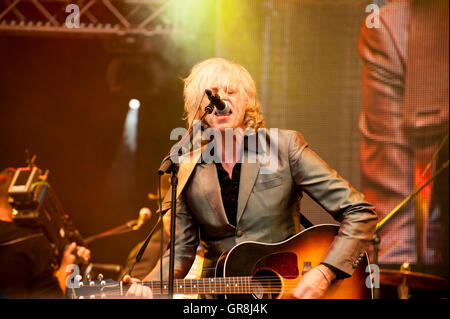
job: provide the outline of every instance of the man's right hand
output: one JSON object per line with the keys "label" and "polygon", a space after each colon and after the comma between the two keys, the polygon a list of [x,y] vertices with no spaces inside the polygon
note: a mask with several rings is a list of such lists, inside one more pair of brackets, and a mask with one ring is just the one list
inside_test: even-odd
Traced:
{"label": "man's right hand", "polygon": [[135,298],[152,299],[153,295],[151,289],[139,283],[141,280],[135,278],[131,278],[128,274],[123,279],[124,284],[125,283],[132,283],[132,284],[127,293],[125,298]]}

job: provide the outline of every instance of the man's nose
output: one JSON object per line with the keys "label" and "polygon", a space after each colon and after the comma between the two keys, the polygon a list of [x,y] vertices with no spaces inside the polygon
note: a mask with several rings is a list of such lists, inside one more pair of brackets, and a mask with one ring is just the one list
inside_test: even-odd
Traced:
{"label": "man's nose", "polygon": [[224,94],[225,93],[223,89],[217,89],[215,93],[216,94],[220,96],[221,98]]}
{"label": "man's nose", "polygon": [[221,99],[226,98],[227,100],[228,96],[228,95],[226,91],[227,90],[221,89],[219,90],[218,90],[217,94],[221,97],[219,98],[223,98]]}

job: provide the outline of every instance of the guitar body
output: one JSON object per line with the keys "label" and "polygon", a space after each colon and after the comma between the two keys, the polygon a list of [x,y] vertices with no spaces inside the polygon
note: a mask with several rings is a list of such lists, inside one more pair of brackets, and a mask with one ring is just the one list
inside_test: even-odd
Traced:
{"label": "guitar body", "polygon": [[[302,274],[316,267],[324,258],[334,238],[338,234],[339,227],[331,224],[314,226],[303,231],[283,242],[275,244],[267,244],[255,242],[245,242],[237,245],[221,256],[216,267],[216,277],[232,277],[251,276],[256,288],[252,294],[226,294],[225,298],[288,299],[293,299],[292,291],[300,281]],[[366,254],[350,278],[334,280],[324,298],[329,299],[364,299],[373,297],[372,288],[366,288],[366,279],[371,271],[365,272],[369,261]]]}

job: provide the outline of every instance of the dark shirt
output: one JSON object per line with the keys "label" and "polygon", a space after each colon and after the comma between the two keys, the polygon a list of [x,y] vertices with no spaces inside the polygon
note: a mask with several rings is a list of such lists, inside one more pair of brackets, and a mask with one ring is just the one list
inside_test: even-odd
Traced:
{"label": "dark shirt", "polygon": [[[13,222],[8,222],[0,221],[0,298],[58,298],[63,296],[57,280],[53,274],[54,270],[51,265],[52,253],[50,243],[44,235],[32,236],[37,234],[35,230],[30,229],[20,226]],[[27,239],[8,245],[4,244],[23,237],[27,237]]]}
{"label": "dark shirt", "polygon": [[223,205],[228,219],[229,223],[236,226],[237,207],[238,203],[239,187],[240,179],[241,163],[236,163],[233,168],[232,175],[232,179],[229,178],[229,174],[223,167],[220,163],[216,163],[217,172],[220,186]]}

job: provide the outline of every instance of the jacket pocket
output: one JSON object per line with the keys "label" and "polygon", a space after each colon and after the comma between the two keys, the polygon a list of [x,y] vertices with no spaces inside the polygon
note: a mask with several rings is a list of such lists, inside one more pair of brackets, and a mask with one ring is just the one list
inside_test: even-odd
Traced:
{"label": "jacket pocket", "polygon": [[260,191],[276,187],[282,184],[282,179],[281,177],[277,177],[275,178],[267,181],[263,181],[255,184],[254,189],[256,191]]}

